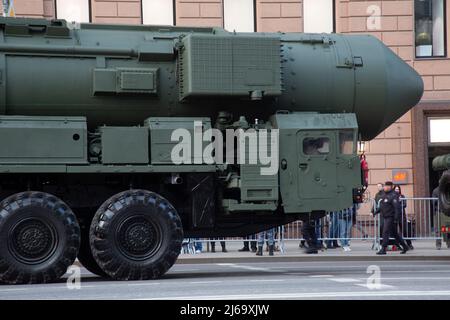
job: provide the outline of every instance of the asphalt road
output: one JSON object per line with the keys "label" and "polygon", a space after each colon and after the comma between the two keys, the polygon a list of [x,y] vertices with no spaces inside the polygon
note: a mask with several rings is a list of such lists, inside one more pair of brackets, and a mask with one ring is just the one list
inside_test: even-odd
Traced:
{"label": "asphalt road", "polygon": [[80,287],[69,289],[67,285],[67,277],[57,283],[38,285],[22,285],[18,286],[0,285],[0,299],[158,299],[284,299],[434,299],[450,299],[450,263],[443,261],[431,261],[409,261],[319,262],[301,262],[196,264],[175,265],[162,279],[150,281],[139,281],[123,282],[107,280],[97,277],[82,269]]}

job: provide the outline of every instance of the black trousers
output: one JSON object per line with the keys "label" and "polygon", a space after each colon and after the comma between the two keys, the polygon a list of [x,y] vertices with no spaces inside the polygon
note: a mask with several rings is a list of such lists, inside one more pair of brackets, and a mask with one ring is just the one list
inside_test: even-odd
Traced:
{"label": "black trousers", "polygon": [[[226,248],[226,244],[225,241],[220,241],[220,242],[222,249],[225,249]],[[215,248],[215,242],[213,242],[215,241],[211,242],[211,247]],[[219,238],[212,238],[212,240],[222,240]]]}
{"label": "black trousers", "polygon": [[389,244],[389,240],[391,237],[394,238],[397,245],[401,245],[403,248],[407,248],[407,246],[404,240],[398,232],[398,229],[397,224],[394,223],[394,218],[392,217],[384,217],[383,220],[382,240],[382,244],[383,248],[386,248]]}
{"label": "black trousers", "polygon": [[257,247],[257,245],[256,236],[255,235],[249,236],[248,236],[243,239],[254,240],[252,241],[245,241],[243,242],[244,246],[244,248],[249,248],[256,249]]}
{"label": "black trousers", "polygon": [[317,238],[315,230],[315,226],[311,220],[307,220],[309,221],[304,221],[303,224],[302,229],[303,237],[308,245],[309,248],[316,248],[317,246]]}

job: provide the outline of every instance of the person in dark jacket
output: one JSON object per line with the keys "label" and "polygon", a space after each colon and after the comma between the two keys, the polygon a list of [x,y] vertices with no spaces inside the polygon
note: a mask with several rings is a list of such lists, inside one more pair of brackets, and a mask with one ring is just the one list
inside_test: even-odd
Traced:
{"label": "person in dark jacket", "polygon": [[376,254],[382,255],[386,255],[386,249],[388,246],[390,237],[394,238],[397,245],[402,248],[401,254],[404,254],[410,249],[398,232],[397,225],[400,220],[401,216],[401,206],[399,198],[397,193],[393,189],[393,184],[391,181],[387,181],[383,187],[384,192],[380,200],[380,204],[378,210],[384,222],[383,225],[382,238],[382,248]]}
{"label": "person in dark jacket", "polygon": [[384,192],[383,190],[384,186],[382,183],[378,183],[377,186],[377,193],[375,194],[373,207],[372,208],[372,213],[375,214],[376,214],[377,210],[379,206],[379,201]]}
{"label": "person in dark jacket", "polygon": [[[407,203],[406,198],[402,193],[402,191],[400,185],[396,185],[394,186],[394,190],[399,196],[400,203],[401,209],[401,217],[399,221],[399,225],[398,226],[403,237],[410,237],[412,236],[411,231],[411,224],[408,220],[407,218],[406,211]],[[407,238],[406,242],[410,250],[413,250],[412,240],[408,239]]]}

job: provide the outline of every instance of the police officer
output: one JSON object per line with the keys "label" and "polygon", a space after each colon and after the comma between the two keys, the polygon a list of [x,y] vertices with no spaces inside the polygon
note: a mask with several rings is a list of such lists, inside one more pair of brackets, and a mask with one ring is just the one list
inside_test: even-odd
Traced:
{"label": "police officer", "polygon": [[378,210],[384,222],[383,224],[382,237],[382,248],[376,253],[379,255],[385,255],[387,246],[388,246],[390,237],[395,238],[396,244],[402,248],[401,254],[405,254],[409,249],[407,245],[403,239],[399,234],[397,228],[398,223],[401,217],[401,206],[398,194],[393,191],[393,184],[391,181],[387,181],[383,188],[384,193],[380,197]]}

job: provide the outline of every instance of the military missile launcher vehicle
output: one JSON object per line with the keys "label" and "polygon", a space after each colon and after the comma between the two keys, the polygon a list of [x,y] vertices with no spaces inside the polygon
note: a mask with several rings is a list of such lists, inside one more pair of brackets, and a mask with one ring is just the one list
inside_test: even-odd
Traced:
{"label": "military missile launcher vehicle", "polygon": [[[59,20],[0,18],[0,281],[8,283],[39,283],[57,280],[77,258],[87,269],[102,276],[124,280],[153,279],[161,276],[176,262],[184,238],[246,236],[300,219],[305,221],[323,216],[326,211],[350,207],[362,185],[360,160],[357,153],[357,141],[372,139],[415,105],[422,96],[423,84],[419,75],[378,40],[370,35],[279,33],[236,33],[217,28],[83,24],[72,24]],[[231,138],[222,144],[220,139]]]}

